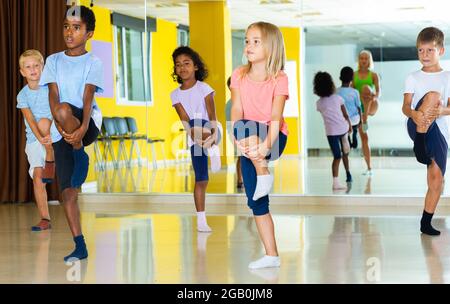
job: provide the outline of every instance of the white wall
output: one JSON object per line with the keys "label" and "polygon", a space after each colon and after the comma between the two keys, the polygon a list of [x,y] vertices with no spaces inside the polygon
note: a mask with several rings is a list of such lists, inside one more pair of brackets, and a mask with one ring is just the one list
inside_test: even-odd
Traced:
{"label": "white wall", "polygon": [[[412,143],[407,134],[405,126],[406,119],[401,110],[403,99],[404,80],[410,72],[420,69],[420,62],[416,61],[403,61],[375,62],[374,71],[379,74],[381,81],[381,94],[378,111],[375,116],[369,117],[369,141],[371,148],[412,148]],[[359,49],[357,45],[332,45],[328,46],[306,46],[305,71],[305,85],[306,135],[306,145],[307,149],[322,148],[328,148],[322,117],[315,109],[315,103],[318,98],[313,92],[313,78],[315,73],[319,71],[326,71],[332,75],[336,87],[340,87],[339,74],[341,68],[347,65],[356,70],[357,65],[356,60]],[[450,70],[450,60],[441,60],[441,64],[444,69]]]}

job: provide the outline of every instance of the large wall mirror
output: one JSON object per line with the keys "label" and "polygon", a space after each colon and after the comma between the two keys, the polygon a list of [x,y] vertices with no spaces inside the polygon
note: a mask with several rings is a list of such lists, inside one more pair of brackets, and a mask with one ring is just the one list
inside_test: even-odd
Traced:
{"label": "large wall mirror", "polygon": [[[191,163],[187,134],[172,104],[170,94],[179,85],[174,79],[172,53],[178,46],[191,46],[205,59],[210,75],[205,81],[215,90],[216,111],[219,121],[223,122],[222,170],[211,174],[207,192],[213,194],[240,194],[238,167],[227,123],[230,95],[226,81],[234,69],[245,63],[244,51],[246,27],[253,22],[262,20],[275,24],[282,30],[286,48],[286,61],[285,70],[289,78],[289,100],[286,104],[284,116],[289,128],[288,143],[282,158],[269,165],[274,177],[273,194],[304,195],[423,195],[426,190],[424,167],[416,162],[405,126],[406,119],[402,112],[404,82],[408,73],[421,68],[417,59],[416,38],[420,30],[428,26],[435,26],[447,33],[445,9],[437,11],[427,1],[395,1],[378,3],[358,0],[283,0],[173,1],[141,0],[111,1],[97,0],[95,6],[99,29],[91,44],[92,50],[104,59],[107,90],[98,99],[105,118],[102,136],[91,150],[92,160],[88,181],[81,191],[88,193],[192,193],[195,181]],[[314,93],[313,80],[317,72],[322,71],[330,74],[336,88],[341,87],[340,73],[343,66],[351,67],[356,75],[364,75],[358,69],[359,56],[362,50],[370,51],[373,61],[371,75],[376,74],[379,85],[378,107],[374,115],[368,115],[365,128],[368,141],[368,150],[364,148],[359,128],[349,154],[349,166],[352,177],[350,184],[342,161],[339,165],[339,181],[346,189],[333,190],[332,167],[333,156],[327,138],[323,120],[315,102],[320,98]],[[445,53],[441,61],[443,69],[450,68],[449,56]],[[216,5],[213,15],[208,5]],[[445,186],[444,195],[450,191]]]}

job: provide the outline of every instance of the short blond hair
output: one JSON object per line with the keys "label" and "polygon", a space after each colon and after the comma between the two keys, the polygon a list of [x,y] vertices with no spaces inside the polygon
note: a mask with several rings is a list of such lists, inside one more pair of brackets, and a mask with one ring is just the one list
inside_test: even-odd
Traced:
{"label": "short blond hair", "polygon": [[[286,58],[284,42],[282,34],[279,28],[271,23],[263,22],[255,22],[248,26],[247,31],[252,28],[258,28],[261,32],[262,37],[262,42],[267,53],[266,68],[267,73],[270,78],[276,78],[280,71],[284,70]],[[248,73],[251,67],[251,61],[244,67],[244,74]]]}
{"label": "short blond hair", "polygon": [[44,63],[44,59],[42,55],[39,51],[32,49],[30,49],[21,54],[20,58],[19,59],[19,65],[22,69],[25,59],[29,57],[33,57],[37,59],[42,65],[43,67]]}
{"label": "short blond hair", "polygon": [[360,70],[360,68],[359,59],[362,54],[365,54],[369,56],[369,70],[372,70],[374,67],[374,63],[372,53],[368,50],[363,50],[359,53],[358,58],[358,70]]}

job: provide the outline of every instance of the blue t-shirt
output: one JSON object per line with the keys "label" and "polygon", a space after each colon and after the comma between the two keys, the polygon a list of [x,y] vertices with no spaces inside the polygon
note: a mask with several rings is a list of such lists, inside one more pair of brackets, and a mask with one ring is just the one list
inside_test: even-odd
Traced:
{"label": "blue t-shirt", "polygon": [[344,100],[344,104],[350,119],[351,118],[359,115],[358,109],[361,109],[361,105],[359,93],[356,89],[349,87],[341,87],[337,89],[337,94],[341,96]]}
{"label": "blue t-shirt", "polygon": [[[96,93],[102,93],[104,88],[103,65],[99,58],[89,52],[80,56],[69,56],[62,52],[50,55],[47,59],[40,81],[40,86],[47,86],[51,83],[56,83],[59,91],[60,102],[67,102],[78,108],[83,109],[83,97],[86,84],[91,84],[96,86]],[[93,102],[92,117],[98,129],[101,130],[102,116],[94,98]]]}
{"label": "blue t-shirt", "polygon": [[[49,104],[49,95],[47,87],[41,87],[37,90],[30,89],[27,84],[19,93],[17,96],[17,109],[29,108],[34,117],[37,123],[41,118],[46,118],[53,121]],[[28,123],[24,117],[26,128],[26,138],[27,144],[31,144],[37,140]],[[51,135],[53,143],[58,138],[59,134],[53,122],[51,128]]]}

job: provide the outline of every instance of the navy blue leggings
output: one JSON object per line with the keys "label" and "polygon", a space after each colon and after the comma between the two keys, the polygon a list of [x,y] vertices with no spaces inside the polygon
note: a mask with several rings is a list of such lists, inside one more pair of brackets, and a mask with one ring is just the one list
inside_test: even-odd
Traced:
{"label": "navy blue leggings", "polygon": [[[414,142],[414,151],[416,158],[420,163],[428,165],[431,164],[431,159],[434,159],[436,163],[440,169],[443,177],[446,171],[447,155],[448,147],[447,142],[445,138],[442,134],[438,126],[436,121],[433,121],[429,128],[427,132],[421,140],[419,136],[421,134],[416,131],[417,127],[415,123],[412,118],[408,118],[407,123],[407,127],[408,133],[410,137]],[[420,107],[424,101],[425,95],[418,103],[415,108],[416,112]],[[421,146],[425,145],[421,150]]]}
{"label": "navy blue leggings", "polygon": [[[269,213],[269,196],[267,195],[255,201],[252,199],[256,188],[257,178],[256,170],[251,160],[244,156],[240,156],[242,174],[249,208],[252,209],[254,216],[260,216]],[[235,138],[239,141],[250,136],[257,135],[262,142],[267,137],[268,127],[267,125],[254,121],[246,120],[240,120],[235,122],[233,129]],[[266,157],[267,161],[272,161],[278,159],[284,150],[287,142],[287,136],[280,131],[277,139],[274,143],[269,153]]]}
{"label": "navy blue leggings", "polygon": [[[190,147],[192,164],[194,170],[195,176],[195,182],[205,181],[209,181],[208,168],[208,159],[207,150],[196,144],[195,144]],[[206,128],[210,130],[212,129],[210,122],[203,119],[193,119],[188,122],[191,128],[195,127],[199,127]],[[219,128],[218,131],[217,144],[219,144],[221,140],[221,134]]]}

